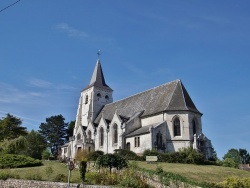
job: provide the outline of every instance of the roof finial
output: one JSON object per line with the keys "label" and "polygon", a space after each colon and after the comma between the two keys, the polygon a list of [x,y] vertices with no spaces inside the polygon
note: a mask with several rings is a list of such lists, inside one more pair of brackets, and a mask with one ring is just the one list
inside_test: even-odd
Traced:
{"label": "roof finial", "polygon": [[98,55],[98,60],[101,54],[100,51],[100,48],[97,53]]}

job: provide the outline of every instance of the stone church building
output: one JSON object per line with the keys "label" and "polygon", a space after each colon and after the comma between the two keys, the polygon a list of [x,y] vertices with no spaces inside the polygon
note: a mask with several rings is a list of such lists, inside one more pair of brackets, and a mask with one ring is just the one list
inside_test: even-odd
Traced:
{"label": "stone church building", "polygon": [[115,149],[128,149],[140,155],[147,149],[155,149],[161,152],[172,152],[177,151],[182,148],[191,147],[203,153],[209,159],[212,155],[212,149],[211,142],[202,132],[202,123],[201,119],[202,113],[196,107],[184,86],[180,80],[175,80],[131,96],[121,100],[114,102],[112,96],[113,90],[106,84],[100,61],[98,58],[90,83],[81,92],[78,107],[73,137],[71,137],[69,142],[62,147],[61,156],[64,158],[74,158],[77,151],[84,149],[89,151],[100,150],[106,153],[113,153]]}

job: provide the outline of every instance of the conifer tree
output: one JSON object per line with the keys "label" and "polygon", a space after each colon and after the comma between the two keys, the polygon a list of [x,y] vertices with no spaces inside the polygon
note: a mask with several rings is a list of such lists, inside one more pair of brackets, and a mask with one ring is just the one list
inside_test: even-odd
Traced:
{"label": "conifer tree", "polygon": [[51,150],[51,152],[55,158],[56,157],[58,156],[59,149],[65,142],[67,136],[67,132],[68,123],[65,123],[65,118],[61,115],[55,115],[57,116],[52,116],[48,118],[46,118],[46,122],[45,123],[41,123],[39,127],[40,128],[39,133],[43,136],[47,143],[47,145]]}

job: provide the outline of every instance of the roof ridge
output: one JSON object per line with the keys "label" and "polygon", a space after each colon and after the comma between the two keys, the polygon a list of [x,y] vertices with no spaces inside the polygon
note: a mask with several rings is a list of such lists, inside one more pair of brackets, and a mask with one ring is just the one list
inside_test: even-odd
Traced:
{"label": "roof ridge", "polygon": [[184,92],[183,91],[183,85],[181,83],[180,87],[181,85],[181,90],[183,99],[185,104],[186,109],[189,109],[187,105],[187,104]]}

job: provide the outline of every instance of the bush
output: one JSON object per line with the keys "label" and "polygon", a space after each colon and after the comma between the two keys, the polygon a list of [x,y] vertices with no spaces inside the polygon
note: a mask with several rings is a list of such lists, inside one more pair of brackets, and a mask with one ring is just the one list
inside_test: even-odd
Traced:
{"label": "bush", "polygon": [[159,154],[160,153],[155,150],[150,150],[148,149],[144,151],[143,154],[143,159],[146,160],[146,156],[158,156]]}
{"label": "bush", "polygon": [[249,188],[250,186],[250,178],[243,178],[241,179],[237,177],[232,177],[228,178],[224,181],[223,182],[218,184],[221,188]]}
{"label": "bush", "polygon": [[93,151],[89,152],[87,156],[89,162],[90,161],[96,161],[99,156],[104,155],[104,153],[105,152],[101,151],[97,150],[99,151]]}
{"label": "bush", "polygon": [[234,159],[230,158],[225,158],[222,163],[223,166],[228,167],[235,168],[239,168],[239,165],[235,163]]}
{"label": "bush", "polygon": [[2,154],[4,155],[0,155],[0,169],[7,168],[13,168],[28,167],[41,166],[42,164],[42,162],[40,160],[34,159],[30,157],[22,155]]}
{"label": "bush", "polygon": [[150,187],[147,183],[146,181],[142,176],[138,175],[138,173],[133,169],[125,169],[127,170],[123,171],[121,180],[120,181],[119,185],[124,186],[122,187],[137,188],[150,188]]}
{"label": "bush", "polygon": [[111,169],[113,168],[117,168],[115,169],[120,170],[128,166],[127,161],[128,160],[126,160],[120,156],[116,154],[104,154],[106,155],[99,156],[96,162],[96,164],[99,168],[103,167],[105,168],[109,168],[111,174]]}
{"label": "bush", "polygon": [[114,150],[117,155],[121,156],[127,160],[139,160],[140,158],[141,157],[137,156],[137,154],[132,151],[125,149],[118,149]]}

